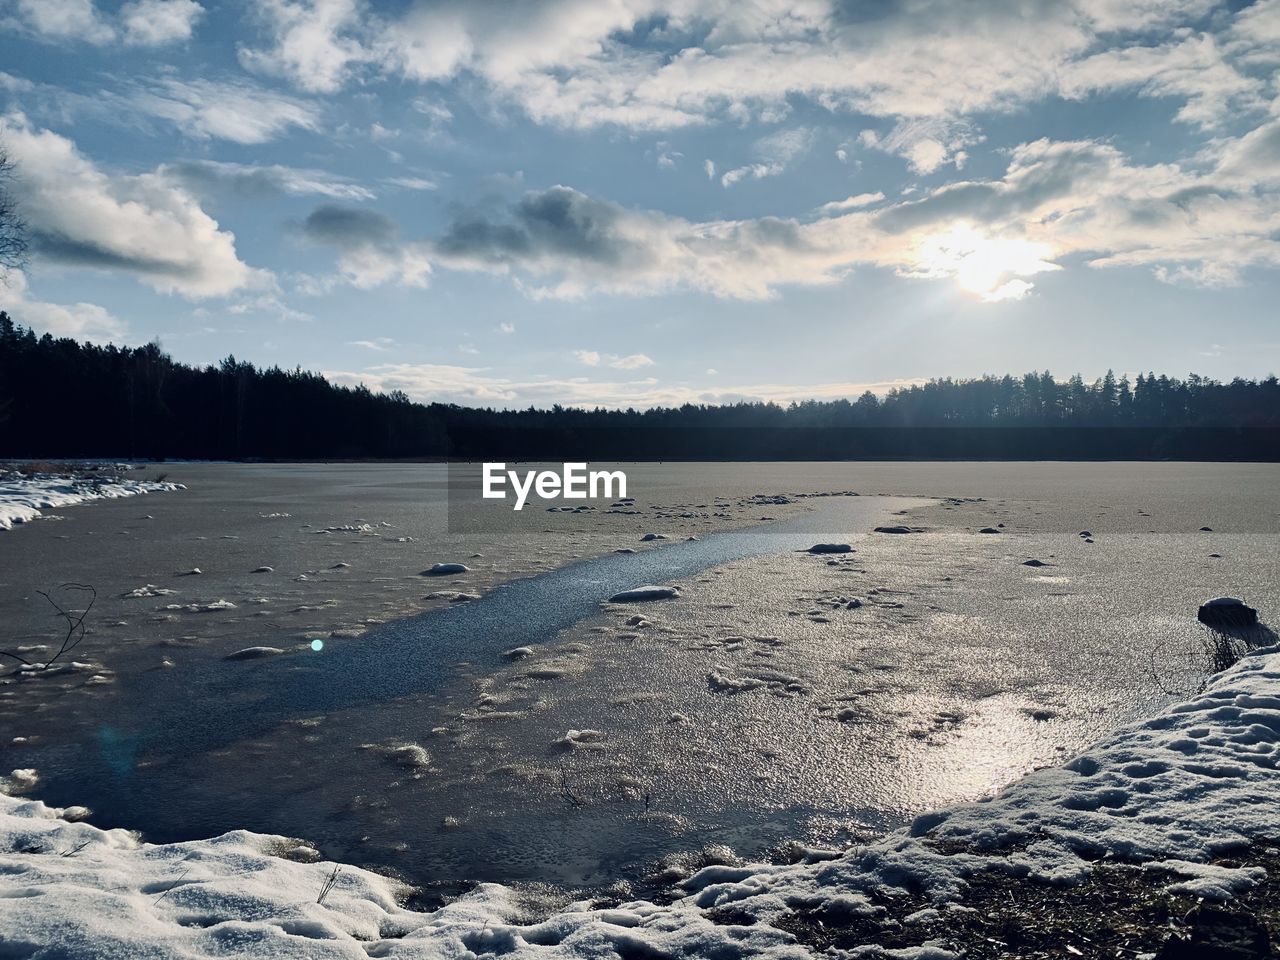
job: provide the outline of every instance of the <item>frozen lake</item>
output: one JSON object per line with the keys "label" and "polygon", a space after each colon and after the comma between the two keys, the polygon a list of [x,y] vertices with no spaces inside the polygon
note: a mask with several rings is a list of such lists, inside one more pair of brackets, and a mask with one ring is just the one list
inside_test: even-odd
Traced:
{"label": "frozen lake", "polygon": [[[446,890],[461,880],[547,880],[571,885],[645,876],[656,857],[723,843],[754,857],[788,839],[834,843],[893,826],[932,806],[983,796],[1036,766],[1060,761],[1123,721],[1153,712],[1187,676],[1179,656],[1196,644],[1195,604],[1211,594],[1239,593],[1265,613],[1278,609],[1274,558],[1280,542],[1280,469],[1250,464],[670,464],[627,467],[639,517],[525,513],[506,528],[468,538],[448,526],[444,468],[433,465],[175,465],[169,473],[189,491],[67,509],[65,518],[0,535],[1,609],[16,644],[50,637],[49,615],[32,591],[69,579],[95,584],[104,601],[80,659],[99,658],[111,683],[4,687],[3,740],[24,736],[11,765],[38,767],[50,802],[89,804],[98,824],[137,827],[156,840],[194,838],[238,827],[305,837],[334,858],[384,866]],[[617,590],[647,582],[679,582],[680,600],[608,612],[599,602]],[[428,583],[416,573],[437,560],[462,560],[476,569],[456,583]],[[845,564],[795,553],[813,542],[836,540],[857,547]],[[275,645],[291,652],[262,661],[226,662],[224,654],[249,645]],[[761,506],[750,495],[834,491],[863,493]],[[671,540],[624,555],[649,527],[661,527]],[[440,588],[483,596],[461,604],[420,598]],[[884,523],[907,523],[924,531],[900,536],[870,533]],[[146,583],[172,594],[120,599]],[[525,659],[503,657],[513,647],[531,647]],[[198,609],[223,598],[232,609]]]}

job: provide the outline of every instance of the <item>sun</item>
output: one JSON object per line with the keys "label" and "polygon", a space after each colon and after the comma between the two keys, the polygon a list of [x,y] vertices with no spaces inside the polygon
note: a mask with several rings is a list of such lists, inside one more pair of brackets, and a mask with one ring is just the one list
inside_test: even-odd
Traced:
{"label": "sun", "polygon": [[1034,286],[1023,277],[1061,268],[1051,261],[1052,251],[1048,245],[1017,238],[992,237],[966,223],[958,223],[943,231],[930,234],[922,238],[917,249],[917,276],[953,279],[961,290],[985,302],[1022,299]]}

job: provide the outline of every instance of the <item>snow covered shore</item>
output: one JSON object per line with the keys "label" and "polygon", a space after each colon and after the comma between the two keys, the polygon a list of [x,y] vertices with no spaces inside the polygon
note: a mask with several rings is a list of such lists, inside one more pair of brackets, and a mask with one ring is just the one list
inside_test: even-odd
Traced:
{"label": "snow covered shore", "polygon": [[0,530],[10,530],[14,526],[40,517],[43,509],[60,508],[98,499],[111,499],[155,492],[165,492],[185,489],[184,485],[170,482],[87,477],[65,474],[37,474],[28,476],[0,471]]}
{"label": "snow covered shore", "polygon": [[[894,898],[930,904],[918,915],[944,916],[986,877],[1026,877],[1066,889],[1084,882],[1100,864],[1131,864],[1166,890],[1212,901],[1229,900],[1263,881],[1260,867],[1214,865],[1211,861],[1274,835],[1280,788],[1280,647],[1253,653],[1211,681],[1202,694],[1142,723],[1121,730],[1062,767],[1036,771],[992,800],[922,816],[908,829],[838,855],[813,851],[798,865],[709,866],[682,881],[682,898],[666,906],[637,901],[602,910],[584,902],[540,917],[520,891],[489,884],[434,913],[400,908],[401,884],[357,868],[313,861],[316,852],[296,841],[238,831],[210,840],[160,846],[144,844],[124,830],[103,831],[81,821],[84,809],[59,810],[13,795],[0,795],[0,938],[12,956],[84,957],[466,958],[496,955],[518,958],[639,957],[798,958],[813,954],[789,932],[801,915],[833,927],[882,914]],[[944,958],[953,954],[926,939],[893,957]],[[16,771],[9,780],[11,794],[32,784],[32,771]]]}

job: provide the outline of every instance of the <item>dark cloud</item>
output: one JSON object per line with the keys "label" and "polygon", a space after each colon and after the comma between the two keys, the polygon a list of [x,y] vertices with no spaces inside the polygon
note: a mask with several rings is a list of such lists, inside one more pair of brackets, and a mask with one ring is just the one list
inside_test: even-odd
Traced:
{"label": "dark cloud", "polygon": [[508,264],[547,259],[569,259],[607,266],[631,263],[646,255],[642,245],[624,235],[620,229],[623,211],[615,205],[596,200],[567,187],[556,186],[543,191],[529,193],[498,217],[485,213],[470,213],[457,216],[436,244],[436,248],[442,255],[494,264]]}
{"label": "dark cloud", "polygon": [[335,204],[324,204],[312,211],[301,225],[301,232],[310,240],[346,250],[368,247],[373,247],[384,250],[394,250],[400,245],[398,229],[393,221],[385,215],[369,210]]}
{"label": "dark cloud", "polygon": [[31,235],[32,250],[43,259],[68,265],[105,270],[120,270],[152,277],[161,277],[179,280],[190,279],[199,272],[190,264],[128,252],[94,242],[36,230]]}

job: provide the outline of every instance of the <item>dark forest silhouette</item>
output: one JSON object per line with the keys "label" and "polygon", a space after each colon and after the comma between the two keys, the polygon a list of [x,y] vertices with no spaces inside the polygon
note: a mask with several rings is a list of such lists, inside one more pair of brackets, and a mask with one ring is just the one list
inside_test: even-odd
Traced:
{"label": "dark forest silhouette", "polygon": [[1048,372],[964,380],[943,379],[893,390],[881,400],[867,392],[854,400],[687,406],[639,411],[567,408],[500,410],[413,402],[405,395],[334,385],[315,372],[258,367],[229,357],[219,365],[199,368],[174,361],[155,343],[135,348],[98,345],[34,333],[0,313],[0,457],[127,457],[221,459],[458,458],[723,459],[856,458],[860,457],[1280,459],[1280,385],[1275,377],[1222,383],[1192,375],[1185,379],[1157,376],[1058,381]]}

